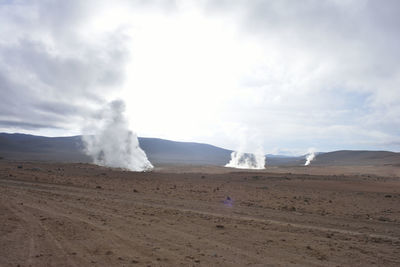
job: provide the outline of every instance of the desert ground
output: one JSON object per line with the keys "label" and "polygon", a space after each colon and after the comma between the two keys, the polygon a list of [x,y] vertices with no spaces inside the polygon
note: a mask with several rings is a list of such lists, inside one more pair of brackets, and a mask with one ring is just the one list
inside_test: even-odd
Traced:
{"label": "desert ground", "polygon": [[400,266],[400,168],[395,166],[319,167],[272,167],[262,171],[250,171],[204,166],[159,166],[152,172],[138,173],[86,164],[70,164],[38,162],[17,162],[0,160],[0,266],[298,266]]}

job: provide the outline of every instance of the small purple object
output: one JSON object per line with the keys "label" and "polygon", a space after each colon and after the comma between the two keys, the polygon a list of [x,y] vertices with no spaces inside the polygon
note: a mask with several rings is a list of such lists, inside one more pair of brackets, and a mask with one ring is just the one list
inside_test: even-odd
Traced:
{"label": "small purple object", "polygon": [[227,196],[225,200],[223,202],[224,204],[230,207],[234,206],[233,205],[233,199],[230,198],[232,197]]}

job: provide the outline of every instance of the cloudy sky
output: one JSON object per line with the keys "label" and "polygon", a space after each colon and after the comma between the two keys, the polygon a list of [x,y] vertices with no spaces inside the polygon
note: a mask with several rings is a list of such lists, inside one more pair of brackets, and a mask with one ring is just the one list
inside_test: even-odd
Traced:
{"label": "cloudy sky", "polygon": [[157,137],[175,140],[204,142],[228,148],[271,153],[302,153],[311,148],[321,151],[344,149],[367,149],[400,151],[400,1],[333,0],[271,1],[254,0],[142,1],[56,1],[42,0],[22,1],[0,0],[0,132],[19,132],[51,136],[79,135],[88,123],[110,100],[121,99],[125,102],[131,129],[140,136]]}

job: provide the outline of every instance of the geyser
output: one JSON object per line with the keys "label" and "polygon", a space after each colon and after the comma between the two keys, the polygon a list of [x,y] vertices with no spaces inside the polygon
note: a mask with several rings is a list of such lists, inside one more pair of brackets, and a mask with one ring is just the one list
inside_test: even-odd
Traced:
{"label": "geyser", "polygon": [[122,168],[134,171],[145,171],[150,170],[153,168],[144,151],[140,148],[138,139],[136,134],[129,129],[127,120],[124,116],[125,106],[124,102],[120,100],[116,100],[109,103],[106,108],[102,110],[96,118],[97,118],[90,127],[90,131],[94,131],[94,135],[83,135],[84,150],[86,154],[92,157],[94,163],[102,166]]}
{"label": "geyser", "polygon": [[265,167],[265,156],[262,154],[257,154],[249,153],[237,152],[235,151],[231,153],[231,159],[229,163],[224,166],[227,167],[238,168],[243,169],[264,169]]}
{"label": "geyser", "polygon": [[315,159],[315,155],[316,156],[314,151],[310,151],[308,155],[306,157],[306,161],[304,165],[304,166],[308,166],[311,162],[311,161]]}

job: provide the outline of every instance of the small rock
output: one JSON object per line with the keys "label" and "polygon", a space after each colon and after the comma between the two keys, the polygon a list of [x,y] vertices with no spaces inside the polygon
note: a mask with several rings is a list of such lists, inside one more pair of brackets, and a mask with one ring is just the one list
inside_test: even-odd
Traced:
{"label": "small rock", "polygon": [[320,255],[318,258],[318,260],[325,261],[327,260],[327,257],[324,255]]}
{"label": "small rock", "polygon": [[224,229],[225,228],[224,225],[216,225],[216,228],[220,229]]}
{"label": "small rock", "polygon": [[377,219],[380,221],[389,221],[391,220],[385,217],[382,217],[382,216]]}
{"label": "small rock", "polygon": [[393,196],[389,194],[388,194],[384,196],[386,197],[384,198],[391,198]]}

